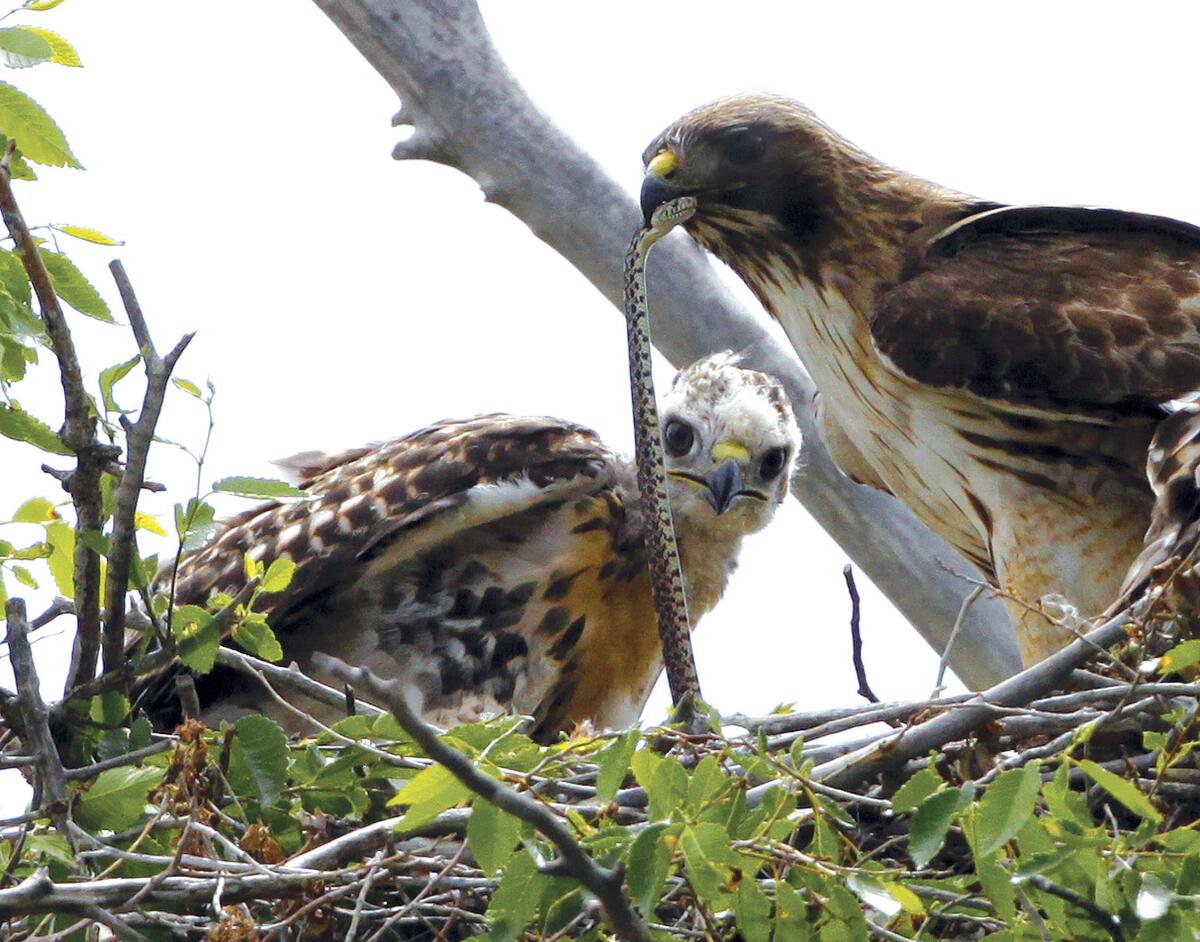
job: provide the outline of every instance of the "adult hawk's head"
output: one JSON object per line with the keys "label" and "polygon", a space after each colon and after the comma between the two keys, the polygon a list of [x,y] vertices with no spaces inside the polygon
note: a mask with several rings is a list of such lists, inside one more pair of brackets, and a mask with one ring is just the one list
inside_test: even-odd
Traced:
{"label": "adult hawk's head", "polygon": [[[182,561],[175,603],[202,605],[216,592],[234,596],[245,582],[244,555],[266,562],[285,556],[298,565],[287,589],[266,597],[266,614],[283,647],[284,658],[309,669],[313,652],[322,651],[408,684],[427,719],[447,725],[503,710],[531,714],[543,739],[584,720],[609,728],[635,721],[662,666],[650,585],[635,467],[582,426],[549,417],[486,415],[460,421],[443,421],[399,439],[332,456],[308,453],[288,463],[311,497],[304,502],[263,504],[227,522],[209,546]],[[800,440],[790,405],[778,380],[736,366],[733,357],[720,353],[682,370],[662,402],[670,490],[690,612],[698,620],[719,601],[745,535],[765,527],[784,497]],[[210,721],[261,708],[279,714],[258,686],[220,669],[197,682]],[[163,724],[178,710],[161,682],[141,692],[140,702]],[[313,714],[331,721],[329,708],[317,707]]]}
{"label": "adult hawk's head", "polygon": [[1052,652],[1067,636],[1037,609],[1044,595],[1063,595],[1087,615],[1099,614],[1114,598],[1149,523],[1152,495],[1146,479],[1147,448],[1167,402],[1200,387],[1200,230],[1175,220],[1124,212],[1063,207],[1009,207],[959,194],[883,164],[844,140],[800,104],[776,96],[728,98],[697,109],[668,127],[646,148],[642,203],[646,216],[667,199],[690,193],[698,202],[687,231],[736,270],[782,325],[822,394],[819,419],[834,458],[854,479],[888,490],[980,567],[1009,597],[1026,663]]}

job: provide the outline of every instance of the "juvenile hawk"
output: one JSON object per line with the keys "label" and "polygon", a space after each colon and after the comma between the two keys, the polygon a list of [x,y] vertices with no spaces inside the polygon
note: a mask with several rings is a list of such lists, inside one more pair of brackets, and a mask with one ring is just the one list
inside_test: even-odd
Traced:
{"label": "juvenile hawk", "polygon": [[821,393],[819,422],[834,458],[853,479],[891,492],[1008,592],[1026,665],[1060,647],[1065,634],[1036,610],[1043,596],[1061,593],[1085,615],[1098,615],[1114,600],[1150,522],[1152,495],[1146,476],[1147,449],[1169,401],[1200,387],[1200,230],[1175,220],[1113,210],[1006,206],[965,196],[884,165],[833,132],[800,104],[777,96],[722,99],[688,114],[659,135],[645,151],[644,212],[685,193],[697,197],[698,209],[685,226],[699,242],[735,269],[784,328]]}
{"label": "juvenile hawk", "polygon": [[[182,563],[176,600],[202,604],[215,590],[234,594],[243,582],[243,553],[263,561],[289,556],[298,566],[289,589],[269,598],[268,617],[290,660],[306,669],[315,650],[408,682],[428,720],[444,725],[476,718],[486,710],[533,714],[540,739],[587,719],[602,727],[623,727],[635,721],[662,667],[633,464],[611,452],[586,428],[553,418],[488,415],[462,421],[443,421],[401,439],[332,456],[302,456],[292,463],[311,499],[293,504],[265,503],[229,521],[211,544]],[[729,353],[698,361],[678,374],[661,405],[671,501],[693,623],[716,604],[737,561],[743,536],[766,527],[785,495],[800,441],[790,403],[776,379],[736,366]],[[201,699],[210,701],[209,720],[264,707],[262,692],[238,676],[202,677]]]}

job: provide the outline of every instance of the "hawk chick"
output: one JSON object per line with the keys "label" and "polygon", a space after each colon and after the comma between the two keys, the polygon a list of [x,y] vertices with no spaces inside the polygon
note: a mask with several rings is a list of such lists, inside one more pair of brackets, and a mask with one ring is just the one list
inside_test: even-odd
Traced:
{"label": "hawk chick", "polygon": [[[553,418],[488,414],[463,421],[444,421],[394,441],[331,456],[301,455],[289,463],[311,498],[300,503],[265,503],[227,522],[210,545],[183,561],[177,584],[178,603],[203,603],[213,592],[235,593],[244,581],[242,554],[264,561],[287,556],[298,565],[290,587],[268,599],[266,612],[286,655],[309,671],[311,654],[318,650],[407,683],[426,718],[443,726],[474,719],[484,712],[512,711],[536,717],[535,735],[544,739],[585,720],[602,727],[623,727],[636,720],[662,667],[633,464],[607,449],[592,430]],[[693,624],[717,603],[734,568],[743,536],[766,527],[784,497],[800,441],[790,403],[778,380],[734,365],[735,357],[718,353],[679,372],[660,407],[673,513]],[[209,721],[265,708],[263,693],[243,677],[215,672],[198,683]]]}

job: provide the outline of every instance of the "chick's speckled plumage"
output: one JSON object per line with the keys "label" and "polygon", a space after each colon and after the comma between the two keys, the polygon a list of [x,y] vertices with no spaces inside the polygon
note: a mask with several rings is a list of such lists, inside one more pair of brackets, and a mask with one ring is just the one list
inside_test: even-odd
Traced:
{"label": "chick's speckled plumage", "polygon": [[[585,720],[604,727],[624,726],[636,719],[661,668],[633,468],[584,427],[548,417],[486,415],[462,421],[444,421],[397,440],[332,456],[305,454],[286,462],[311,497],[295,503],[266,503],[226,522],[210,544],[184,561],[178,580],[177,602],[203,604],[213,592],[235,593],[244,583],[243,554],[264,562],[287,556],[297,565],[289,588],[264,598],[266,613],[284,648],[284,657],[309,671],[311,654],[321,651],[406,682],[427,719],[443,725],[473,719],[485,712],[512,711],[534,715],[541,739]],[[670,460],[699,480],[716,461],[708,452],[718,442],[738,441],[756,461],[766,449],[784,447],[789,469],[800,444],[789,402],[776,380],[735,366],[733,357],[717,354],[680,373],[663,403],[663,412],[696,427],[695,453]],[[769,481],[755,481],[755,467],[743,469],[748,493],[718,515],[694,480],[672,479],[671,491],[693,622],[716,604],[734,567],[742,536],[766,525],[787,489],[787,469]],[[197,682],[210,721],[265,707],[262,691],[243,678],[219,671]],[[142,699],[168,720],[172,709],[160,691]],[[331,711],[303,705],[321,719],[335,718]]]}

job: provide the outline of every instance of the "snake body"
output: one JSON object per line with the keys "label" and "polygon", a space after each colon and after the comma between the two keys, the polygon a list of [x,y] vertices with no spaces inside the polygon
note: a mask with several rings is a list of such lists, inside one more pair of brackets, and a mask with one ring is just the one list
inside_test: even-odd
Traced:
{"label": "snake body", "polygon": [[663,448],[652,374],[651,344],[645,275],[646,257],[652,244],[695,212],[695,199],[683,197],[661,205],[653,215],[650,226],[636,231],[625,256],[624,295],[634,427],[637,477],[645,525],[645,537],[655,608],[664,664],[676,712],[688,716],[701,693],[692,650],[686,598],[666,484]]}

